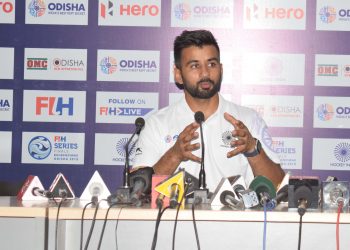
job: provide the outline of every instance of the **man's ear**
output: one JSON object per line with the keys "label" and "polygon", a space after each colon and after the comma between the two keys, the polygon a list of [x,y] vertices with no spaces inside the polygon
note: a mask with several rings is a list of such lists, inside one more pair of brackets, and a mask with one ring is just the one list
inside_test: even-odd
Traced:
{"label": "man's ear", "polygon": [[182,85],[183,84],[183,80],[181,74],[181,70],[174,65],[173,68],[173,72],[175,83]]}

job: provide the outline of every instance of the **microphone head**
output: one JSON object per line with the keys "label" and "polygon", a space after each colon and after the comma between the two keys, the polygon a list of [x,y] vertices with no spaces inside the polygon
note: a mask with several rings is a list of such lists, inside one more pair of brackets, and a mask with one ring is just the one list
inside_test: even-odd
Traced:
{"label": "microphone head", "polygon": [[[249,187],[249,188],[253,190],[257,193],[258,197],[260,193],[264,193],[268,194],[270,199],[275,198],[276,196],[276,190],[271,180],[270,180],[264,176],[258,176],[254,178]],[[260,196],[259,198],[261,198]]]}
{"label": "microphone head", "polygon": [[197,111],[194,116],[196,122],[200,124],[205,120],[203,112],[199,111]]}
{"label": "microphone head", "polygon": [[229,205],[229,204],[226,199],[227,196],[235,197],[234,193],[231,191],[226,190],[224,191],[220,194],[220,200],[223,205]]}
{"label": "microphone head", "polygon": [[143,128],[145,124],[145,120],[141,117],[138,117],[135,121],[135,125],[137,129],[137,134],[138,134],[140,133],[142,128]]}

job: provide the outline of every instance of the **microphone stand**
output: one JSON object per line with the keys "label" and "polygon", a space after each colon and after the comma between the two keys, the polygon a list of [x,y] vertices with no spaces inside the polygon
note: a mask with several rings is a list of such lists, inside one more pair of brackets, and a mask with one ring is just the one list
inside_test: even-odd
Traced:
{"label": "microphone stand", "polygon": [[204,154],[205,150],[203,133],[202,124],[204,120],[204,116],[203,112],[199,111],[195,113],[195,119],[197,123],[199,123],[200,127],[201,145],[201,166],[199,174],[199,186],[198,188],[194,190],[194,198],[193,203],[196,204],[208,204],[210,203],[210,199],[208,199],[208,190],[206,187],[206,178],[204,166]]}
{"label": "microphone stand", "polygon": [[116,190],[115,194],[111,195],[108,197],[108,201],[110,204],[115,203],[131,203],[131,193],[130,178],[129,161],[129,157],[130,153],[129,150],[129,146],[131,142],[135,135],[140,133],[145,123],[144,119],[140,117],[139,117],[135,120],[135,124],[136,128],[135,131],[127,142],[125,146],[125,163],[123,173],[123,185]]}

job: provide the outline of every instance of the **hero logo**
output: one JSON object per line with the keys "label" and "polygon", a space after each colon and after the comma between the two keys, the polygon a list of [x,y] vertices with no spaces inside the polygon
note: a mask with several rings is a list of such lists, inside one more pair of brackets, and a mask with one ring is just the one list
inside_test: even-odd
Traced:
{"label": "hero logo", "polygon": [[73,107],[74,101],[73,97],[68,97],[68,102],[64,102],[63,97],[36,97],[36,115],[42,115],[44,109],[47,114],[51,116],[56,115],[63,115],[63,111],[66,110],[69,116],[73,116]]}
{"label": "hero logo", "polygon": [[[159,15],[159,7],[155,5],[142,5],[133,4],[135,5],[126,4],[128,5],[120,4],[119,7],[119,15],[124,16],[122,15],[133,16],[155,16]],[[107,14],[111,16],[115,15],[114,14],[114,10],[113,12],[114,5],[112,1],[108,1],[108,6],[105,6],[107,5],[101,3],[100,6],[100,14],[102,18],[106,18]]]}
{"label": "hero logo", "polygon": [[260,10],[258,6],[254,4],[253,8],[249,7],[246,7],[246,17],[249,22],[252,18],[254,18],[258,19],[261,14],[263,18],[268,19],[303,19],[305,14],[303,9],[299,8],[265,8]]}
{"label": "hero logo", "polygon": [[14,9],[14,7],[12,3],[10,2],[8,2],[0,1],[0,13],[3,12],[7,14],[12,12]]}

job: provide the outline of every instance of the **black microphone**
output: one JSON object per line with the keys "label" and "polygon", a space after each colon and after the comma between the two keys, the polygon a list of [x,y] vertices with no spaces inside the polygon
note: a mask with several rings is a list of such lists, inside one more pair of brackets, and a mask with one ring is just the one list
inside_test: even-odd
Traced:
{"label": "black microphone", "polygon": [[129,166],[129,155],[130,151],[129,149],[129,145],[134,137],[135,135],[140,133],[145,124],[145,120],[141,117],[138,117],[135,121],[135,127],[136,127],[134,132],[127,142],[125,146],[125,164],[123,176],[124,176],[123,183],[123,187],[125,188],[129,188],[130,186],[130,178],[129,173],[130,175]]}
{"label": "black microphone", "polygon": [[39,196],[48,198],[52,198],[53,196],[52,192],[45,190],[43,190],[38,187],[34,187],[32,190],[32,194],[35,196]]}
{"label": "black microphone", "polygon": [[280,188],[276,195],[276,198],[275,198],[278,205],[280,202],[287,202],[288,200],[288,185],[285,185],[281,188]]}
{"label": "black microphone", "polygon": [[236,199],[234,193],[231,191],[226,190],[222,192],[220,196],[220,200],[222,204],[233,208],[236,209],[242,210],[244,209],[244,205],[242,201]]}
{"label": "black microphone", "polygon": [[205,120],[203,112],[199,111],[197,111],[194,116],[195,120],[200,126],[201,147],[201,166],[199,176],[199,188],[201,189],[205,189],[206,187],[206,178],[204,166],[204,156],[205,148],[203,134],[202,124],[204,121]]}
{"label": "black microphone", "polygon": [[149,196],[151,192],[151,188],[152,176],[154,173],[154,171],[152,167],[143,167],[145,168],[140,168],[136,170],[130,174],[130,182],[132,187],[132,191],[130,195],[131,201],[131,203],[137,206],[141,206],[142,205],[142,201],[148,197],[146,196]]}

